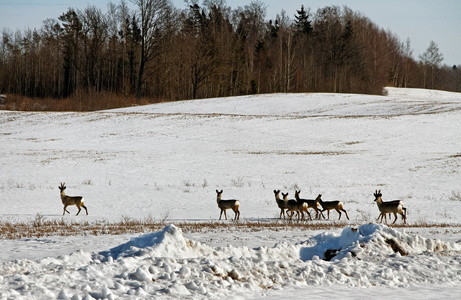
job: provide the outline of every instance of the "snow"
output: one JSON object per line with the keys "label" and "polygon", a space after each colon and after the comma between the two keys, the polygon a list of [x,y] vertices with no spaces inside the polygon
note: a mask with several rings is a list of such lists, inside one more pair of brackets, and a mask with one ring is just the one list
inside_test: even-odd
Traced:
{"label": "snow", "polygon": [[[461,94],[426,90],[386,88],[386,96],[342,94],[275,94],[175,102],[88,113],[45,113],[0,111],[0,161],[1,221],[31,221],[37,213],[48,219],[95,222],[99,220],[118,221],[124,218],[166,219],[169,224],[159,232],[102,236],[53,236],[0,241],[0,299],[161,299],[180,298],[282,299],[339,297],[348,299],[371,298],[429,299],[444,297],[457,298],[461,292],[461,232],[458,221],[461,206],[459,178],[461,163],[460,136]],[[240,199],[241,222],[274,222],[280,212],[274,200],[273,189],[280,189],[294,197],[294,189],[302,189],[301,198],[314,198],[321,193],[324,201],[340,199],[352,220],[341,220],[342,228],[329,230],[212,230],[185,234],[176,224],[183,222],[217,222],[216,189],[224,190],[223,199]],[[382,190],[384,200],[402,199],[407,210],[409,224],[444,223],[447,227],[394,228],[374,223],[379,213],[372,193],[377,189]],[[90,215],[75,216],[76,206],[69,207],[71,214],[63,217],[58,185],[66,181],[68,195],[83,195]],[[314,222],[336,222],[337,213],[332,211],[331,220]]]}

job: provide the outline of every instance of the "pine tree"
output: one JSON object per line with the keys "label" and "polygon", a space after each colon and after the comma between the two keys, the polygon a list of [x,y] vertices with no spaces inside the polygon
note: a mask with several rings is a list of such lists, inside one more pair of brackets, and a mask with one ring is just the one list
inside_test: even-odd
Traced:
{"label": "pine tree", "polygon": [[303,5],[302,4],[301,9],[302,10],[297,10],[298,15],[295,15],[295,20],[294,20],[296,31],[297,31],[303,34],[309,35],[312,31],[312,27],[311,22],[309,19],[309,12],[305,10]]}

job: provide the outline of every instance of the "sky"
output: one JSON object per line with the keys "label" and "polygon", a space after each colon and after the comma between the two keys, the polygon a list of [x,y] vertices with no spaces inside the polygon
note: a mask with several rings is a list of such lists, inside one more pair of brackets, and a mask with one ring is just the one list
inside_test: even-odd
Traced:
{"label": "sky", "polygon": [[[406,41],[409,37],[415,60],[426,51],[431,41],[436,43],[444,57],[442,63],[449,66],[461,64],[461,0],[455,0],[325,0],[269,0],[261,1],[267,5],[267,19],[272,19],[284,9],[292,20],[297,10],[303,5],[314,13],[320,8],[332,5],[347,6],[353,10],[359,12],[381,28],[392,32],[398,36],[401,41]],[[82,9],[92,4],[105,12],[109,2],[119,4],[120,0],[60,0],[0,0],[0,30],[7,28],[11,30],[24,30],[28,28],[40,28],[47,18],[57,18],[70,7]],[[227,0],[227,5],[233,8],[242,7],[249,4],[251,0]],[[182,9],[186,7],[184,0],[172,0],[175,6]],[[129,0],[125,1],[131,5]]]}

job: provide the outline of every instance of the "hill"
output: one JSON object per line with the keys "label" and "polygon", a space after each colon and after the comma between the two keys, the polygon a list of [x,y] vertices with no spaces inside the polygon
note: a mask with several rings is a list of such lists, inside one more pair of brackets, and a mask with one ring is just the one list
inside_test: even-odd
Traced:
{"label": "hill", "polygon": [[[44,238],[1,239],[0,298],[114,299],[157,298],[215,299],[222,296],[246,299],[272,299],[305,297],[355,299],[362,297],[423,298],[431,299],[435,295],[455,298],[460,292],[460,248],[459,214],[461,210],[459,179],[461,156],[459,145],[461,108],[461,95],[419,90],[387,89],[387,97],[344,94],[277,94],[178,102],[87,113],[35,113],[0,111],[0,161],[1,221],[13,228],[15,223],[31,221],[30,227],[41,227],[44,220],[55,220],[62,230],[76,231],[78,236],[59,236],[66,232],[56,231]],[[351,220],[336,221],[337,213],[331,212],[331,220],[307,221],[308,224],[338,224],[337,228],[291,228],[278,221],[279,210],[274,200],[274,188],[294,195],[294,189],[302,189],[302,197],[311,198],[323,193],[323,200],[342,200]],[[402,199],[408,210],[408,227],[401,229],[373,223],[379,213],[372,193],[377,189],[382,190],[384,200]],[[126,226],[134,219],[162,220],[169,225],[155,232],[117,235],[114,231],[88,233],[83,227],[89,224],[126,220]],[[239,198],[241,203],[241,221],[217,221],[216,189],[224,189],[223,198]],[[67,207],[71,214],[63,217],[58,185],[66,181],[68,195],[83,195],[90,214],[75,216],[75,207]],[[209,226],[185,233],[174,224],[193,224],[207,221]],[[238,224],[278,224],[277,228],[242,229]]]}
{"label": "hill", "polygon": [[383,199],[398,198],[405,200],[411,214],[410,221],[455,221],[461,204],[458,180],[461,153],[459,147],[461,103],[461,94],[431,91],[394,89],[388,88],[388,96],[375,96],[344,94],[275,94],[166,103],[87,113],[53,113],[1,112],[2,136],[0,185],[4,194],[2,217],[22,220],[38,213],[50,218],[60,218],[62,213],[58,187],[60,182],[67,182],[67,194],[83,194],[90,213],[87,220],[119,219],[123,216],[204,220],[218,218],[215,188],[224,189],[223,198],[240,198],[243,219],[273,218],[277,213],[272,190],[281,188],[294,197],[294,189],[301,189],[303,198],[311,198],[323,193],[324,200],[342,199],[354,221],[370,221],[378,214],[372,193],[377,189],[382,189]]}

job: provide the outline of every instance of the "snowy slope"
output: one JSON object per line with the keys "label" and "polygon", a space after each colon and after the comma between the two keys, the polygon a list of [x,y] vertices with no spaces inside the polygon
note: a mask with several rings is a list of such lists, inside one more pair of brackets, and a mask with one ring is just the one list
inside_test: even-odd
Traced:
{"label": "snowy slope", "polygon": [[[294,189],[302,189],[302,198],[314,198],[321,193],[324,200],[342,200],[351,218],[342,230],[334,232],[292,232],[287,234],[264,231],[256,235],[251,233],[229,233],[214,232],[183,237],[180,229],[172,224],[161,232],[137,236],[50,238],[0,242],[5,255],[1,257],[0,298],[129,298],[163,297],[216,298],[220,297],[249,298],[264,296],[279,298],[278,290],[291,297],[303,297],[304,290],[317,287],[316,297],[330,290],[334,294],[353,299],[363,288],[411,298],[421,292],[420,286],[425,285],[426,296],[436,291],[439,295],[454,296],[461,291],[445,286],[459,286],[461,271],[459,257],[459,230],[434,231],[418,230],[418,234],[371,224],[379,214],[372,194],[377,188],[382,190],[384,200],[402,198],[409,213],[409,223],[441,222],[458,224],[461,207],[459,176],[461,164],[461,94],[435,91],[387,88],[387,96],[340,94],[277,94],[166,103],[90,113],[56,113],[0,112],[0,171],[1,220],[30,221],[38,213],[48,219],[62,219],[62,209],[58,188],[59,182],[66,182],[68,195],[83,195],[90,215],[65,215],[65,220],[120,220],[124,217],[166,219],[173,224],[177,221],[208,221],[218,219],[215,189],[224,189],[223,198],[240,198],[242,221],[271,222],[279,213],[272,190],[279,189],[294,196]],[[386,239],[394,239],[409,255],[394,254]],[[340,250],[336,260],[326,263],[321,256],[328,249]],[[336,212],[331,212],[331,219],[337,218]]]}
{"label": "snowy slope", "polygon": [[265,95],[168,103],[102,112],[82,113],[41,113],[1,112],[0,187],[3,197],[2,217],[23,220],[31,219],[38,213],[48,218],[60,218],[62,213],[57,185],[66,181],[68,195],[82,194],[90,211],[89,220],[105,219],[118,221],[122,216],[206,220],[218,218],[215,188],[224,189],[223,198],[241,198],[242,219],[273,218],[277,213],[272,191],[278,189],[287,190],[292,198],[295,188],[301,189],[303,198],[314,198],[321,193],[324,200],[342,199],[355,222],[374,220],[377,211],[373,196],[375,189],[382,189],[384,199],[401,198],[408,207],[411,221],[455,221],[461,205],[461,201],[452,201],[453,195],[459,195],[460,146],[461,126],[459,126],[461,102],[458,94],[427,100],[424,91],[408,90],[408,96],[392,96],[403,91],[391,88],[388,96],[313,94]]}

